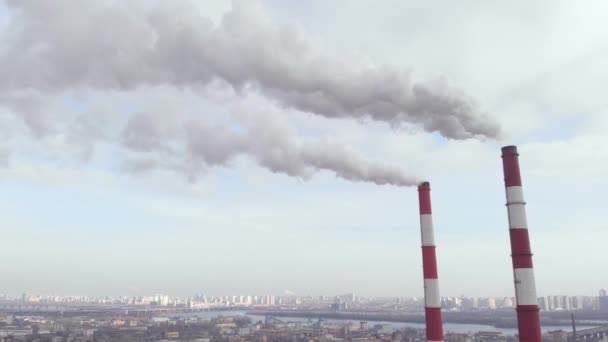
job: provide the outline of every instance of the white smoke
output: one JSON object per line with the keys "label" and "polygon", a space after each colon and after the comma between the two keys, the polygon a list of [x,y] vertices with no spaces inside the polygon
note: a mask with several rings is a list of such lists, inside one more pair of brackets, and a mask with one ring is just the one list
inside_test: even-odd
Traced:
{"label": "white smoke", "polygon": [[199,16],[196,9],[188,7],[188,3],[168,1],[154,2],[152,7],[145,7],[139,2],[112,2],[59,0],[50,2],[31,0],[9,0],[14,17],[3,39],[4,47],[0,53],[0,64],[3,68],[0,89],[31,88],[51,91],[75,87],[127,90],[145,85],[171,85],[179,87],[201,87],[215,80],[225,81],[239,91],[255,90],[284,106],[329,117],[365,117],[398,125],[404,123],[420,124],[427,131],[435,131],[449,138],[459,139],[477,136],[494,137],[499,133],[498,125],[481,113],[471,99],[440,81],[416,84],[407,72],[389,67],[358,68],[331,57],[315,48],[305,34],[295,26],[273,24],[265,14],[255,6],[237,3],[216,27],[209,19]]}
{"label": "white smoke", "polygon": [[[19,115],[37,137],[43,136],[63,126],[54,122],[57,118],[52,114],[45,114],[43,98],[78,90],[131,92],[135,90],[163,86],[200,92],[211,84],[224,83],[239,93],[259,94],[282,107],[312,113],[330,118],[367,118],[396,126],[415,125],[453,139],[496,137],[499,133],[499,126],[482,113],[470,98],[442,81],[415,83],[408,72],[387,66],[363,68],[345,62],[321,51],[296,25],[277,25],[258,7],[247,2],[236,2],[217,25],[205,18],[188,2],[160,1],[69,1],[6,0],[11,16],[9,24],[0,34],[0,103]],[[308,142],[300,141],[289,131],[262,116],[242,132],[207,124],[202,120],[168,121],[146,113],[130,117],[121,132],[120,144],[132,154],[127,169],[138,171],[161,167],[173,169],[196,175],[209,166],[225,165],[238,156],[248,156],[267,169],[306,179],[319,170],[330,170],[343,179],[398,185],[412,185],[418,181],[398,170],[367,161],[348,148],[328,141]],[[112,134],[89,123],[85,117],[78,126],[86,130],[69,133],[90,146],[96,139],[108,139]]]}
{"label": "white smoke", "polygon": [[[353,151],[344,146],[323,140],[318,140],[313,142],[301,141],[295,138],[295,132],[273,115],[257,115],[254,123],[237,132],[226,127],[210,125],[199,121],[184,120],[182,124],[175,125],[167,124],[154,115],[138,114],[131,117],[121,134],[122,145],[132,151],[139,152],[139,157],[128,161],[127,169],[134,172],[141,172],[157,168],[175,170],[186,174],[193,180],[208,167],[217,166],[227,166],[239,156],[246,156],[253,159],[261,166],[275,173],[281,173],[302,179],[308,179],[319,171],[330,171],[340,178],[352,181],[366,181],[381,185],[411,186],[420,182],[417,178],[406,176],[401,170],[362,159]],[[150,157],[140,157],[146,154]]]}

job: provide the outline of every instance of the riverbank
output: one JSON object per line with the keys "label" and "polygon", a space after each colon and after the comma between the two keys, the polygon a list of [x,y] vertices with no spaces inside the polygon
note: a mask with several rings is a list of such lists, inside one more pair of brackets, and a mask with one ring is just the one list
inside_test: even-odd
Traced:
{"label": "riverbank", "polygon": [[[325,319],[344,320],[361,320],[379,322],[404,323],[419,324],[424,325],[425,320],[423,314],[416,314],[381,312],[327,311],[318,310],[249,310],[246,314],[257,316],[267,316],[315,319],[321,317]],[[495,312],[481,312],[473,313],[451,312],[444,312],[443,317],[445,323],[455,324],[474,325],[490,327],[502,330],[511,330],[515,331],[517,327],[517,323],[515,312],[507,311],[497,311]],[[569,320],[561,317],[542,317],[542,325],[548,328],[545,330],[570,330]],[[597,325],[597,322],[583,322],[577,324],[580,326],[592,326]]]}

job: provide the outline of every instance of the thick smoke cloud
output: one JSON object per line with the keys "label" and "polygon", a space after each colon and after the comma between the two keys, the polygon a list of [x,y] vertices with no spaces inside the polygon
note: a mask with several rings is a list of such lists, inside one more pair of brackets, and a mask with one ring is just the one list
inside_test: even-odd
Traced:
{"label": "thick smoke cloud", "polygon": [[[113,97],[105,95],[88,99],[93,109],[67,109],[60,106],[62,96],[45,96],[35,93],[29,93],[5,99],[4,104],[18,116],[0,110],[0,166],[7,166],[11,157],[10,142],[13,138],[19,138],[26,132],[38,142],[43,150],[49,150],[50,159],[85,161],[94,158],[96,146],[111,146],[114,160],[127,172],[142,173],[154,170],[165,170],[184,174],[191,181],[195,181],[213,167],[232,167],[239,158],[245,158],[272,172],[307,180],[321,171],[326,171],[349,181],[371,182],[380,185],[408,186],[417,184],[419,180],[406,174],[400,170],[364,159],[354,151],[336,142],[321,138],[301,139],[280,110],[271,107],[257,108],[248,113],[222,114],[208,113],[210,109],[187,111],[184,107],[182,93],[165,89],[156,89],[153,96],[147,95],[148,89],[131,94],[149,105],[139,111],[133,112],[126,110],[117,111],[110,107],[104,108],[97,103],[116,101]],[[26,109],[33,114],[19,121],[20,112]],[[244,106],[240,105],[231,110],[239,111]],[[153,98],[160,93],[164,94],[159,98]]]}
{"label": "thick smoke cloud", "polygon": [[469,97],[441,81],[415,83],[408,72],[392,67],[358,67],[324,53],[296,26],[273,24],[263,12],[249,2],[236,2],[233,9],[226,13],[218,26],[200,15],[185,2],[62,1],[8,0],[14,17],[2,40],[6,43],[0,51],[0,63],[2,67],[1,90],[34,88],[46,91],[54,91],[75,88],[114,89],[127,90],[143,86],[167,85],[193,88],[205,86],[214,81],[223,81],[239,92],[255,91],[283,106],[332,118],[369,118],[394,125],[413,124],[451,139],[464,139],[474,137],[495,137],[500,133],[497,124],[483,114]]}
{"label": "thick smoke cloud", "polygon": [[[64,116],[51,111],[61,111],[60,100],[65,95],[91,92],[108,93],[134,93],[142,90],[167,87],[203,94],[210,88],[228,86],[238,94],[256,94],[283,108],[311,113],[330,118],[368,119],[388,123],[392,126],[412,125],[454,139],[497,137],[499,127],[481,112],[470,98],[441,80],[423,83],[413,81],[409,72],[389,67],[362,67],[326,53],[295,25],[276,25],[260,8],[250,2],[236,2],[217,25],[198,14],[189,2],[159,1],[58,1],[7,0],[11,20],[0,32],[0,106],[16,114],[36,139],[45,140],[49,135],[70,145],[81,146],[83,158],[91,158],[96,143],[101,141],[115,144],[126,153],[125,169],[134,172],[142,172],[152,169],[168,169],[182,172],[194,179],[209,167],[229,165],[240,156],[246,156],[270,171],[306,179],[322,170],[330,171],[344,179],[402,186],[415,185],[419,180],[393,168],[366,160],[347,147],[328,140],[311,141],[298,139],[298,135],[276,115],[256,115],[245,124],[217,125],[201,117],[195,118],[180,115],[179,110],[166,109],[163,114],[146,112],[127,116],[112,123],[106,110],[94,110],[86,115]],[[7,159],[11,151],[3,147],[0,159]]]}
{"label": "thick smoke cloud", "polygon": [[[138,157],[127,162],[126,167],[129,171],[142,172],[154,169],[166,169],[178,171],[187,175],[193,180],[208,167],[217,166],[228,166],[232,161],[240,156],[246,156],[253,159],[261,166],[275,173],[280,173],[303,179],[308,179],[319,171],[329,171],[341,178],[352,181],[366,181],[381,185],[411,186],[421,182],[414,177],[407,177],[400,170],[362,159],[352,151],[341,145],[325,141],[303,142],[294,138],[295,134],[289,127],[272,115],[258,115],[253,125],[236,130],[231,130],[221,126],[215,126],[196,121],[183,120],[183,125],[167,122],[156,115],[146,114],[138,114],[131,117],[122,131],[120,139],[123,146],[131,151],[138,152]],[[145,158],[146,152],[151,157]]]}

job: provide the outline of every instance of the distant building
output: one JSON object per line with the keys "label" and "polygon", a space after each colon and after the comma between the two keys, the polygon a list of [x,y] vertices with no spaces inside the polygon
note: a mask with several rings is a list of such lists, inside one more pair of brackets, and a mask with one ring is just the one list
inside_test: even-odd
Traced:
{"label": "distant building", "polygon": [[344,302],[340,302],[339,300],[335,300],[337,301],[331,305],[332,310],[338,310],[336,311],[344,310],[348,309],[348,303]]}
{"label": "distant building", "polygon": [[571,306],[572,310],[579,310],[583,309],[583,301],[581,296],[575,296],[571,297]]}
{"label": "distant building", "polygon": [[559,296],[559,300],[560,306],[563,310],[571,310],[571,300],[569,296]]}
{"label": "distant building", "polygon": [[179,332],[177,331],[169,331],[165,332],[165,338],[170,339],[175,339],[179,338]]}
{"label": "distant building", "polygon": [[462,297],[461,300],[462,305],[462,309],[465,311],[470,311],[475,310],[479,307],[478,306],[477,298],[467,297]]}
{"label": "distant building", "polygon": [[494,298],[490,297],[487,301],[487,307],[492,310],[496,309],[496,302]]}
{"label": "distant building", "polygon": [[356,301],[357,299],[355,294],[353,293],[348,293],[350,294],[346,294],[338,296],[339,300],[342,302],[352,303]]}
{"label": "distant building", "polygon": [[393,332],[393,330],[392,325],[388,324],[376,324],[375,323],[374,328],[375,333],[380,334],[388,334]]}
{"label": "distant building", "polygon": [[474,339],[476,341],[500,341],[504,339],[502,332],[488,331],[480,331],[476,333],[475,332]]}
{"label": "distant building", "polygon": [[538,298],[538,304],[540,309],[544,311],[548,311],[547,301],[546,297],[542,297]]}
{"label": "distant building", "polygon": [[264,296],[263,300],[263,304],[267,306],[274,306],[275,304],[275,296],[271,295],[266,295],[268,296]]}
{"label": "distant building", "polygon": [[606,290],[605,289],[601,289],[599,293],[599,307],[600,311],[604,312],[608,312],[608,295]]}
{"label": "distant building", "polygon": [[360,331],[367,331],[368,329],[368,322],[366,321],[360,321]]}

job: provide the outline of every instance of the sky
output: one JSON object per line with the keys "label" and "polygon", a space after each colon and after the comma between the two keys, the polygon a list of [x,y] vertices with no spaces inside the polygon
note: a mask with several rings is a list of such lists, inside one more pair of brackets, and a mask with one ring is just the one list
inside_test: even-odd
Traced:
{"label": "sky", "polygon": [[464,1],[457,4],[440,1],[212,1],[49,2],[0,0],[0,218],[0,293],[31,293],[65,295],[218,294],[337,294],[350,292],[371,296],[423,296],[417,182],[431,181],[441,295],[514,296],[500,147],[513,144],[519,148],[538,295],[594,295],[608,284],[604,195],[608,189],[608,126],[604,90],[608,77],[608,26],[603,18],[608,6],[604,1],[509,1]]}

